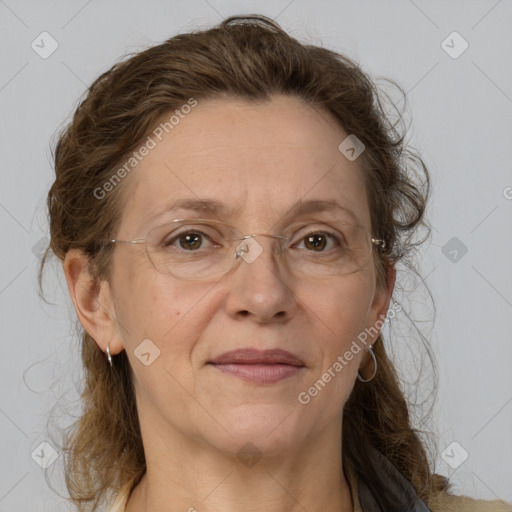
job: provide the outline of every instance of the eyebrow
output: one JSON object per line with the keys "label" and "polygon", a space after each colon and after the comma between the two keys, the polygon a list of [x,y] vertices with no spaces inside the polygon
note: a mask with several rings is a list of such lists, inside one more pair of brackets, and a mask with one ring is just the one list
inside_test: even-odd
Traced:
{"label": "eyebrow", "polygon": [[[236,209],[229,207],[225,204],[213,199],[204,199],[184,198],[173,201],[147,219],[149,222],[158,218],[166,213],[170,213],[179,210],[187,210],[217,216],[234,215],[239,213],[240,209]],[[358,220],[354,212],[333,200],[308,200],[297,202],[288,212],[285,216],[288,217],[323,212],[331,212],[335,210],[341,210],[348,214],[356,221]]]}

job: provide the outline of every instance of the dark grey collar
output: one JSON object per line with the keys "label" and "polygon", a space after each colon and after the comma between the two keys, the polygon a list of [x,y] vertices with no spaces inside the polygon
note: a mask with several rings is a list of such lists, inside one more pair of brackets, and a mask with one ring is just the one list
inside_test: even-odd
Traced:
{"label": "dark grey collar", "polygon": [[358,491],[361,508],[363,512],[433,512],[427,506],[423,500],[418,497],[414,488],[410,482],[399,472],[389,459],[373,448],[371,454],[373,473],[375,477],[375,481],[365,481],[358,477]]}

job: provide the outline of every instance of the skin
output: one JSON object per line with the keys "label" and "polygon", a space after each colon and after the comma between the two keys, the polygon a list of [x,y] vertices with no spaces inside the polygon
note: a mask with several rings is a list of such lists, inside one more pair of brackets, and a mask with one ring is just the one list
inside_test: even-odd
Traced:
{"label": "skin", "polygon": [[[109,342],[112,355],[125,349],[134,371],[135,390],[148,471],[131,495],[125,512],[158,511],[259,511],[276,512],[353,510],[353,502],[340,457],[343,407],[355,383],[358,369],[367,378],[374,369],[365,347],[306,406],[298,403],[297,394],[308,389],[350,346],[357,335],[386,316],[395,280],[394,268],[387,275],[387,288],[377,288],[373,261],[357,273],[325,279],[294,279],[273,258],[270,238],[257,238],[264,250],[253,263],[243,262],[217,282],[190,282],[163,275],[154,269],[141,245],[117,245],[114,250],[111,280],[94,285],[79,251],[69,251],[63,263],[69,290],[81,323],[105,353]],[[148,224],[146,218],[176,198],[213,198],[238,210],[221,217],[246,233],[268,233],[299,200],[332,199],[353,212],[361,226],[370,227],[370,213],[358,160],[348,161],[337,148],[347,135],[326,112],[315,110],[297,98],[276,95],[269,103],[251,104],[234,98],[201,101],[139,164],[127,179],[127,200],[117,238],[125,241],[144,237],[150,227],[192,212],[181,210]],[[256,384],[221,372],[205,363],[223,352],[241,347],[280,348],[295,353],[307,366],[295,376],[273,384]],[[143,339],[149,339],[162,351],[148,367],[135,358],[134,351]],[[248,443],[252,443],[261,457],[254,465],[245,464],[236,454]],[[325,222],[329,214],[315,214]],[[369,346],[377,335],[368,339]]]}

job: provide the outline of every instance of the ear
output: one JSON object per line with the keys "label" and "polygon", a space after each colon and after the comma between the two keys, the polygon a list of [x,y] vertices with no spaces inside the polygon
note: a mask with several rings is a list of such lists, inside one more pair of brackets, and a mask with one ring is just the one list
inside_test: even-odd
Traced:
{"label": "ear", "polygon": [[[385,285],[376,288],[373,300],[368,313],[368,320],[369,324],[366,329],[365,333],[367,336],[365,339],[365,344],[370,346],[373,345],[378,338],[386,317],[395,283],[396,277],[396,270],[394,264],[390,264],[388,268],[385,281]],[[363,373],[371,358],[367,350],[365,351],[362,360],[362,364],[359,368],[359,373],[363,369]],[[363,378],[372,378],[365,375]]]}
{"label": "ear", "polygon": [[106,280],[99,281],[91,275],[89,261],[83,250],[73,249],[66,253],[63,263],[63,268],[69,292],[75,308],[80,323],[106,355],[107,344],[111,354],[118,354],[124,347],[118,334],[117,323],[115,319],[114,308],[110,286]]}
{"label": "ear", "polygon": [[[378,287],[375,291],[374,298],[370,310],[369,318],[375,331],[376,324],[381,326],[385,319],[388,311],[396,279],[396,269],[394,263],[391,263],[388,268],[385,280],[385,286]],[[372,341],[368,344],[373,344],[379,336],[380,328],[378,328],[379,332],[371,337]]]}

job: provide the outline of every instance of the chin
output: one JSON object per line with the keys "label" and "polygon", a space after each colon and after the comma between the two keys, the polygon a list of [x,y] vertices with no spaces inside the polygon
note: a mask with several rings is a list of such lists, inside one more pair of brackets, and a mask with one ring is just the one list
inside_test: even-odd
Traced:
{"label": "chin", "polygon": [[230,453],[239,457],[248,451],[248,457],[253,452],[260,457],[264,455],[268,457],[279,456],[293,448],[299,441],[303,437],[295,418],[291,419],[291,415],[285,419],[290,413],[290,409],[281,407],[272,409],[268,406],[261,408],[259,415],[254,409],[259,409],[255,405],[252,412],[244,415],[227,413],[220,416],[222,419],[221,423],[224,429],[220,426],[208,434],[209,443],[224,453]]}

